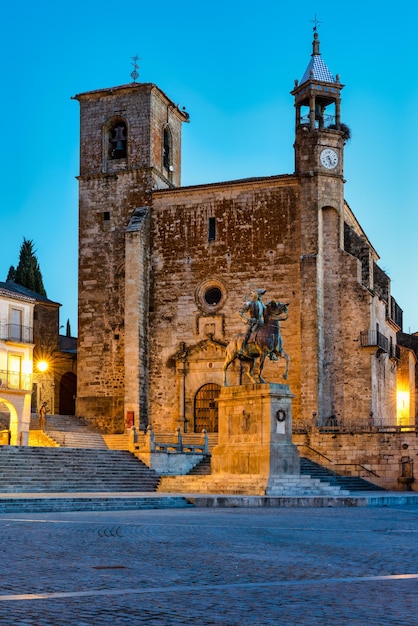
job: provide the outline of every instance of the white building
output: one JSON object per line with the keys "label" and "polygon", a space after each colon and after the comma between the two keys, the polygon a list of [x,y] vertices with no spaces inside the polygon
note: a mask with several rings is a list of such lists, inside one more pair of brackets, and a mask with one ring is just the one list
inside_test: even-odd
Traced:
{"label": "white building", "polygon": [[14,293],[4,288],[0,288],[0,411],[9,415],[8,429],[10,434],[8,438],[11,445],[27,445],[29,432],[31,401],[33,361],[33,321],[35,300],[30,297]]}

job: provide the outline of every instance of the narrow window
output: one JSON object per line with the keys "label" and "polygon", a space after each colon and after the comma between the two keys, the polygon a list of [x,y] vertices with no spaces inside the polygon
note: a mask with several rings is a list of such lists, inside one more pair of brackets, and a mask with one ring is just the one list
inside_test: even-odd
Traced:
{"label": "narrow window", "polygon": [[110,219],[110,212],[106,211],[104,212],[103,213],[103,221],[109,221]]}
{"label": "narrow window", "polygon": [[22,360],[21,356],[13,355],[9,355],[8,360],[8,387],[12,389],[21,389],[21,361]]}
{"label": "narrow window", "polygon": [[9,336],[11,340],[20,341],[22,340],[22,310],[11,308],[11,320],[10,331]]}
{"label": "narrow window", "polygon": [[166,125],[163,130],[163,167],[167,170],[172,171],[172,156],[171,152],[172,144],[172,138],[170,128]]}
{"label": "narrow window", "polygon": [[209,218],[208,229],[208,241],[214,241],[216,238],[216,218],[212,217]]}

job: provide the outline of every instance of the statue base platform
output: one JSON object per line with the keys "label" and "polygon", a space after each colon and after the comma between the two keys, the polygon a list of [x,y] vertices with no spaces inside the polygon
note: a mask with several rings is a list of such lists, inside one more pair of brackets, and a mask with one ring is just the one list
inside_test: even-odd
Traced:
{"label": "statue base platform", "polygon": [[213,474],[223,474],[260,475],[271,477],[300,476],[300,463],[298,451],[292,440],[292,395],[288,385],[268,383],[223,388],[218,399],[218,412],[219,434],[218,445],[213,449],[211,465]]}

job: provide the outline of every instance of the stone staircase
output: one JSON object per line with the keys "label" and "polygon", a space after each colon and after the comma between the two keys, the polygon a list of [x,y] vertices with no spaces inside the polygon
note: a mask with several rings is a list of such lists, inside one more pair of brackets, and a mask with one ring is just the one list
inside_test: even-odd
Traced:
{"label": "stone staircase", "polygon": [[132,454],[126,451],[94,449],[0,446],[0,493],[37,493],[112,492],[155,492],[159,481],[159,476],[139,460]]}
{"label": "stone staircase", "polygon": [[82,448],[109,449],[101,433],[89,424],[80,418],[72,416],[52,415],[48,415],[46,427],[45,431],[47,435],[61,447],[74,448]]}
{"label": "stone staircase", "polygon": [[205,455],[201,461],[196,465],[194,467],[189,473],[188,471],[188,476],[197,475],[210,475],[211,473],[211,455]]}
{"label": "stone staircase", "polygon": [[345,496],[349,495],[349,491],[341,488],[338,486],[331,485],[318,479],[307,476],[299,475],[301,476],[291,476],[284,478],[271,478],[268,482],[264,495],[273,496],[291,496],[295,497],[304,496]]}
{"label": "stone staircase", "polygon": [[366,480],[356,476],[342,476],[331,470],[326,468],[315,462],[304,457],[300,457],[300,464],[301,474],[306,476],[307,475],[333,486],[337,486],[352,493],[352,492],[375,491],[385,491],[384,489]]}
{"label": "stone staircase", "polygon": [[337,486],[333,486],[307,476],[289,476],[285,478],[273,478],[269,480],[267,476],[257,475],[193,475],[189,474],[185,476],[162,476],[158,488],[158,492],[175,493],[203,494],[256,495],[281,496],[346,496],[350,493]]}

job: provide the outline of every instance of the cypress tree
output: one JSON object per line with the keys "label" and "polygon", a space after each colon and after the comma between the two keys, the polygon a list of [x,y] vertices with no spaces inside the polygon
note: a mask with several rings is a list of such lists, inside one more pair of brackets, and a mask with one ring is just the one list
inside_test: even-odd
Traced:
{"label": "cypress tree", "polygon": [[10,281],[14,282],[15,278],[16,271],[14,265],[10,266],[9,271],[7,276],[6,281]]}
{"label": "cypress tree", "polygon": [[47,296],[43,283],[42,276],[37,258],[35,253],[33,241],[24,239],[20,251],[19,262],[15,270],[12,271],[12,266],[9,271],[10,276],[14,275],[13,281],[17,284],[26,287],[43,296]]}

